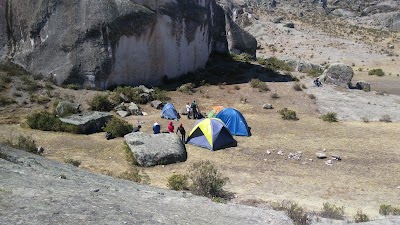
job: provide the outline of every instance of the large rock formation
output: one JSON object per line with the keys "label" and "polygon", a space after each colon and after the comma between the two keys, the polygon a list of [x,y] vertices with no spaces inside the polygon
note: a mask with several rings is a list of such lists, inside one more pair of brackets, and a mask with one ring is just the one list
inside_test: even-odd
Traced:
{"label": "large rock formation", "polygon": [[[0,49],[6,50],[7,56],[12,57],[14,62],[23,66],[30,72],[54,79],[59,84],[74,83],[86,86],[106,88],[115,85],[158,84],[166,74],[170,79],[205,66],[211,52],[215,51],[225,53],[229,50],[226,37],[225,12],[214,0],[107,0],[103,1],[89,0],[64,1],[60,0],[8,0],[0,2]],[[241,36],[232,40],[242,39],[243,32],[236,32]],[[245,46],[244,51],[248,50]]]}
{"label": "large rock formation", "polygon": [[166,190],[142,185],[132,182],[89,172],[71,165],[63,164],[34,155],[0,145],[0,197],[1,201],[0,208],[0,224],[155,224],[185,224],[189,225],[206,224],[229,224],[233,225],[252,224],[289,225],[293,223],[284,213],[265,209],[233,204],[225,204],[215,203],[208,199],[203,197],[194,196],[188,193]]}
{"label": "large rock formation", "polygon": [[353,69],[349,66],[345,64],[341,63],[334,63],[329,66],[323,73],[320,78],[320,80],[326,83],[335,84],[335,85],[348,87],[351,83],[354,73]]}

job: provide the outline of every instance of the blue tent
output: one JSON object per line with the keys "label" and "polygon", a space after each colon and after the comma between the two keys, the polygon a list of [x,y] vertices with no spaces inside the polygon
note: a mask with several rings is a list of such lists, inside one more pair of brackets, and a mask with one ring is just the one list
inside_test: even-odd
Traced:
{"label": "blue tent", "polygon": [[237,144],[235,139],[232,136],[228,129],[221,120],[214,118],[209,118],[207,119],[198,120],[195,126],[189,134],[187,143],[212,150],[216,150],[227,147],[234,146]]}
{"label": "blue tent", "polygon": [[163,107],[162,111],[161,118],[165,118],[167,119],[174,120],[179,118],[179,115],[176,110],[172,103],[168,103]]}
{"label": "blue tent", "polygon": [[230,132],[234,135],[241,136],[249,136],[251,135],[246,121],[242,114],[237,110],[232,108],[225,108],[216,115],[216,118],[218,118],[222,120],[228,128]]}

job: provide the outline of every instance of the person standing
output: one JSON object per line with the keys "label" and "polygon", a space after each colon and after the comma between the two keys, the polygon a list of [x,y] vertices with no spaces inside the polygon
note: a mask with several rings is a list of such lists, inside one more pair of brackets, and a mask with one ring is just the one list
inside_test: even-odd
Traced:
{"label": "person standing", "polygon": [[174,122],[170,121],[168,127],[168,131],[169,133],[173,133],[174,132],[174,128],[173,123]]}
{"label": "person standing", "polygon": [[192,108],[193,115],[194,119],[197,119],[197,104],[195,100],[194,100],[191,106]]}
{"label": "person standing", "polygon": [[186,106],[187,116],[188,119],[192,119],[190,117],[190,112],[191,106],[189,102],[188,102]]}
{"label": "person standing", "polygon": [[186,132],[182,124],[179,124],[181,125],[177,128],[176,133],[177,135],[178,131],[179,131],[181,135],[181,139],[184,145],[186,142],[185,143],[186,136]]}

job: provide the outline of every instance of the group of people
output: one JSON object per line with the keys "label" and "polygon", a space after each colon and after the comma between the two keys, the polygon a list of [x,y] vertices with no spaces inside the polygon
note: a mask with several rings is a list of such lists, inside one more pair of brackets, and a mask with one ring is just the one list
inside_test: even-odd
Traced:
{"label": "group of people", "polygon": [[[182,124],[182,122],[179,126],[176,130],[176,132],[172,121],[170,121],[167,128],[169,133],[174,133],[174,131],[177,135],[179,131],[179,134],[180,132],[182,142],[185,143],[186,143],[186,132]],[[157,122],[153,124],[153,133],[155,134],[159,134],[161,131],[161,126]]]}
{"label": "group of people", "polygon": [[199,114],[197,104],[195,100],[190,105],[189,101],[186,106],[187,116],[188,119],[191,119],[190,114],[192,113],[190,113],[192,110],[193,118],[195,119],[199,119]]}
{"label": "group of people", "polygon": [[322,87],[322,84],[320,80],[319,81],[319,77],[318,77],[313,81],[314,85],[314,86],[318,87]]}

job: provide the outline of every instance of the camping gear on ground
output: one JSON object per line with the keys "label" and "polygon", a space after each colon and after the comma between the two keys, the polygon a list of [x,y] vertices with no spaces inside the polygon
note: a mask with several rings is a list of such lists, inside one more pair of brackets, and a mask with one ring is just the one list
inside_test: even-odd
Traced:
{"label": "camping gear on ground", "polygon": [[227,147],[236,146],[237,142],[233,137],[229,130],[225,125],[220,119],[212,118],[208,118],[206,119],[198,120],[195,126],[190,133],[187,139],[187,143],[212,150],[216,150],[221,149]]}
{"label": "camping gear on ground", "polygon": [[177,120],[179,117],[179,115],[174,106],[172,103],[168,103],[163,107],[162,111],[161,118],[165,118],[171,120]]}
{"label": "camping gear on ground", "polygon": [[222,106],[213,106],[211,111],[209,112],[207,117],[210,118],[215,118],[218,113],[224,109],[224,107]]}
{"label": "camping gear on ground", "polygon": [[246,121],[243,115],[237,110],[233,108],[225,108],[216,115],[216,118],[221,119],[225,124],[227,128],[228,128],[232,135],[243,136],[251,136],[250,131]]}

